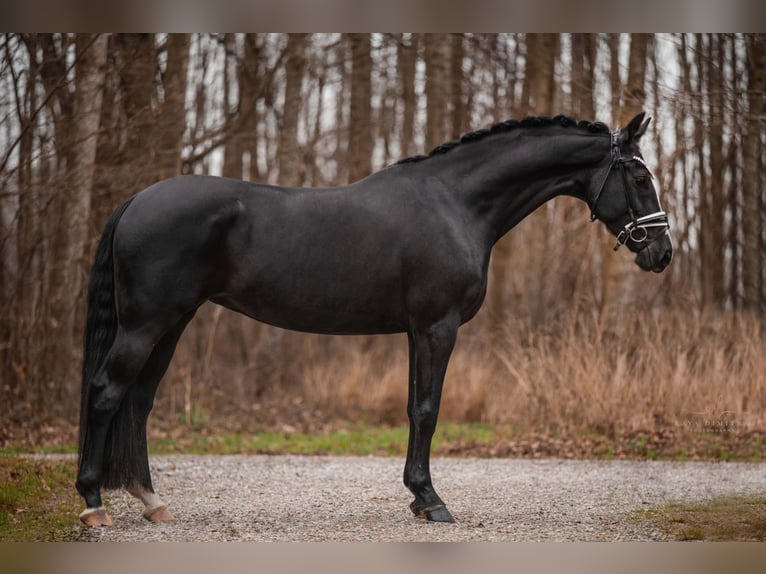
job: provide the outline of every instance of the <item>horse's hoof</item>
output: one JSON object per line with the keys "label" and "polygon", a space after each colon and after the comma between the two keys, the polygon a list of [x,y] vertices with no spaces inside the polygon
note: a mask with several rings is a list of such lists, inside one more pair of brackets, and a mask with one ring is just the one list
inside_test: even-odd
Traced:
{"label": "horse's hoof", "polygon": [[426,508],[415,499],[410,505],[412,512],[417,516],[433,522],[455,523],[455,520],[444,504],[437,504]]}
{"label": "horse's hoof", "polygon": [[170,512],[166,506],[160,506],[152,509],[148,509],[144,511],[143,516],[148,521],[157,523],[160,522],[170,522],[175,520],[174,516]]}
{"label": "horse's hoof", "polygon": [[88,508],[82,512],[79,516],[80,521],[85,525],[89,527],[102,526],[112,526],[113,524],[112,520],[104,506],[95,508]]}
{"label": "horse's hoof", "polygon": [[434,522],[454,523],[456,521],[451,514],[444,505],[442,505],[432,509],[426,509],[424,512],[426,520]]}

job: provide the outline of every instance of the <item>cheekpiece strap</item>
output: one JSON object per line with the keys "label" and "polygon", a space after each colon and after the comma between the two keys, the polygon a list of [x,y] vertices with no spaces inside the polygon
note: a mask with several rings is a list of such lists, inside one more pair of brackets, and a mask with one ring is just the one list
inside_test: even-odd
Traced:
{"label": "cheekpiece strap", "polygon": [[619,141],[621,130],[618,128],[611,132],[611,148],[612,160],[615,162],[621,161],[622,159]]}

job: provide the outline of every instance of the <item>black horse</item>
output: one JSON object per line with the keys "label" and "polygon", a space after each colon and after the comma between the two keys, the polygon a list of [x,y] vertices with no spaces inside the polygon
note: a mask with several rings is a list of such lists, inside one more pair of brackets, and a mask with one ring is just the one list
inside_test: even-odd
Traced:
{"label": "black horse", "polygon": [[79,518],[87,525],[112,524],[100,496],[101,488],[125,488],[145,504],[144,516],[151,521],[173,520],[164,502],[153,492],[146,448],[146,422],[159,384],[183,330],[203,302],[211,301],[266,323],[293,330],[331,334],[408,333],[410,359],[408,413],[411,427],[403,481],[415,496],[410,510],[431,521],[454,521],[432,484],[429,465],[431,439],[436,425],[444,376],[459,326],[474,317],[485,297],[490,252],[496,241],[540,205],[558,195],[571,195],[587,203],[594,219],[600,219],[617,238],[617,246],[628,245],[641,269],[661,272],[673,256],[667,219],[637,145],[649,122],[640,113],[626,127],[612,132],[602,123],[578,122],[563,116],[503,122],[437,147],[429,155],[405,159],[348,186],[320,189],[284,188],[213,177],[185,176],[158,182],[120,205],[105,226],[90,277],[82,386],[80,460],[76,486],[88,506]]}

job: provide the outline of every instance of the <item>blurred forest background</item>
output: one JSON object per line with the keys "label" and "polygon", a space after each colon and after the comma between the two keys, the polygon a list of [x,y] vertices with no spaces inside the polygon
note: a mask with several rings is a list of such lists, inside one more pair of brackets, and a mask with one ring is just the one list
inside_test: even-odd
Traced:
{"label": "blurred forest background", "polygon": [[[671,220],[675,252],[673,264],[661,276],[640,272],[626,251],[611,252],[612,241],[600,225],[590,225],[586,206],[565,197],[546,204],[505,237],[494,249],[487,300],[480,314],[461,331],[445,385],[441,420],[514,424],[519,429],[551,433],[718,432],[751,434],[766,431],[766,225],[766,36],[710,34],[3,34],[0,38],[0,441],[75,437],[87,276],[102,228],[113,207],[156,180],[182,173],[211,174],[286,185],[320,186],[345,184],[406,156],[427,152],[442,142],[507,118],[560,114],[621,126],[643,109],[654,119],[641,145]],[[210,304],[203,307],[185,333],[158,395],[152,419],[155,434],[189,429],[319,428],[341,420],[394,425],[406,422],[407,337],[332,337],[282,332]]]}

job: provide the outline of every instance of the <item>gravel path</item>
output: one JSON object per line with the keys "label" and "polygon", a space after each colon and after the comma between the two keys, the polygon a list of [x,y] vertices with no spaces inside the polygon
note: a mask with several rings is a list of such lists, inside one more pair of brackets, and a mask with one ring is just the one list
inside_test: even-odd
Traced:
{"label": "gravel path", "polygon": [[433,524],[414,517],[409,510],[410,495],[401,482],[402,458],[316,456],[206,456],[180,455],[151,457],[155,488],[169,505],[177,521],[165,524],[150,524],[141,517],[142,504],[121,492],[108,494],[106,501],[116,526],[84,530],[83,540],[100,541],[569,541],[663,540],[661,532],[635,518],[634,511],[674,500],[702,500],[724,494],[766,494],[766,464],[632,461],[589,461],[437,458],[431,462],[435,485],[458,522],[454,524]]}

